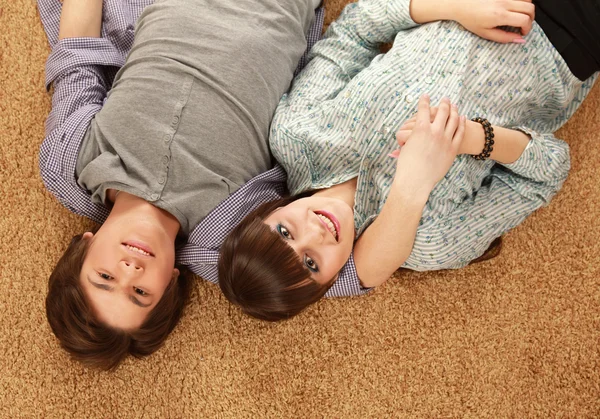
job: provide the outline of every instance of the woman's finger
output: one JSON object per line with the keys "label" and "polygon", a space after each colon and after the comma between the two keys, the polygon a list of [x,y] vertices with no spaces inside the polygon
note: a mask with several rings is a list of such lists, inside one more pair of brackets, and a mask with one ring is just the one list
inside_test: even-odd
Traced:
{"label": "woman's finger", "polygon": [[535,21],[535,5],[529,0],[515,0],[517,1],[512,1],[509,7],[509,10],[520,13],[528,15],[531,21]]}
{"label": "woman's finger", "polygon": [[388,154],[388,158],[389,157],[396,159],[398,158],[400,153],[400,149],[397,149]]}
{"label": "woman's finger", "polygon": [[435,117],[437,113],[438,107],[431,107],[430,110],[431,118],[431,122],[433,122]]}
{"label": "woman's finger", "polygon": [[503,20],[502,24],[506,26],[510,26],[521,29],[521,33],[529,32],[531,29],[532,21],[529,15],[523,13],[513,12],[508,12]]}
{"label": "woman's finger", "polygon": [[452,146],[456,154],[457,154],[460,149],[460,147],[464,137],[466,124],[466,118],[464,115],[459,118],[458,126],[452,140]]}
{"label": "woman's finger", "polygon": [[450,111],[450,102],[448,98],[443,98],[439,105],[438,110],[435,117],[432,128],[438,133],[444,133]]}
{"label": "woman's finger", "polygon": [[414,129],[415,123],[414,121],[409,121],[411,122],[406,122],[400,127],[399,131],[410,130]]}
{"label": "woman's finger", "polygon": [[[436,114],[437,112],[437,107],[430,107],[430,116],[431,114],[430,122],[433,122]],[[410,119],[406,120],[404,124],[406,124],[412,122],[412,123],[416,122],[416,114],[414,114]]]}
{"label": "woman's finger", "polygon": [[396,133],[396,139],[399,146],[403,146],[406,142],[410,136],[411,132],[412,134],[412,129],[410,130],[401,130]]}
{"label": "woman's finger", "polygon": [[481,31],[480,36],[488,40],[499,43],[525,43],[525,41],[520,34],[503,30],[501,29],[495,28],[493,29],[488,29]]}
{"label": "woman's finger", "polygon": [[451,107],[450,115],[447,122],[444,133],[444,139],[448,141],[452,141],[456,131],[459,124],[459,117],[458,110],[456,105],[452,104]]}
{"label": "woman's finger", "polygon": [[418,109],[416,117],[416,122],[423,123],[429,125],[430,121],[430,100],[429,95],[423,94],[420,98],[418,104]]}

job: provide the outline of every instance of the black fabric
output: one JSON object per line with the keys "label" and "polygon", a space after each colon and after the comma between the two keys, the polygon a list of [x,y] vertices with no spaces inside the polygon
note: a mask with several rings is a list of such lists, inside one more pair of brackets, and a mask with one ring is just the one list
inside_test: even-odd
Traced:
{"label": "black fabric", "polygon": [[595,72],[600,70],[600,0],[533,0],[536,7],[536,20],[556,49],[561,55],[574,75],[581,80],[587,79]]}

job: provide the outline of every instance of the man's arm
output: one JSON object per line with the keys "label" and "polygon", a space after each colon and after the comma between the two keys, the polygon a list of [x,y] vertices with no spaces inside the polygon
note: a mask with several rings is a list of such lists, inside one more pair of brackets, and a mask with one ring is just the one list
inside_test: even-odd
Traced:
{"label": "man's arm", "polygon": [[102,0],[64,0],[62,8],[59,33],[59,39],[69,38],[92,37],[101,37],[102,7]]}
{"label": "man's arm", "polygon": [[[109,73],[123,65],[130,43],[125,42],[128,36],[126,25],[129,19],[137,18],[136,10],[126,9],[122,2],[110,2],[109,15],[105,23],[112,27],[112,40],[100,37],[102,21],[102,1],[93,0],[65,0],[64,4],[57,0],[38,0],[41,19],[52,50],[46,63],[46,88],[53,86],[52,109],[46,121],[46,137],[41,145],[39,163],[41,176],[47,189],[64,205],[75,213],[88,217],[97,222],[102,222],[107,214],[105,207],[90,202],[88,193],[77,184],[75,177],[75,164],[81,143],[94,116],[101,108],[110,86]],[[91,26],[80,27],[79,22],[88,22]],[[96,35],[92,37],[67,37],[83,35]],[[85,5],[89,9],[79,9]],[[93,26],[93,33],[88,31]],[[122,24],[118,28],[115,23]]]}

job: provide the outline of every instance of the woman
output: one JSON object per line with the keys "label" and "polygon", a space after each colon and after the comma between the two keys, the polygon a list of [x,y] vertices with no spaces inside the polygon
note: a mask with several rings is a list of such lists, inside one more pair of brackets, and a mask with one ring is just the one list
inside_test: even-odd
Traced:
{"label": "woman", "polygon": [[[269,122],[281,96],[288,87],[296,67],[307,46],[306,35],[314,19],[317,1],[309,0],[169,0],[134,2],[91,0],[39,0],[40,13],[52,48],[47,64],[47,85],[53,84],[52,110],[46,124],[47,135],[40,150],[40,171],[46,187],[70,210],[102,224],[100,228],[75,237],[50,276],[46,307],[49,323],[64,349],[86,364],[108,369],[116,367],[127,354],[144,357],[157,349],[177,323],[189,294],[190,282],[181,274],[186,267],[214,282],[216,250],[236,217],[245,215],[257,196],[277,192],[267,141]],[[175,243],[181,243],[176,264]],[[322,20],[313,30],[320,34]]]}
{"label": "woman", "polygon": [[[599,7],[590,2],[569,2],[569,12],[557,13],[558,4],[544,3],[544,30],[534,23],[524,42],[517,38],[514,44],[494,44],[476,37],[451,20],[420,25],[428,20],[426,4],[400,0],[372,0],[350,5],[312,51],[312,59],[279,105],[272,124],[270,142],[272,152],[287,172],[290,195],[313,194],[308,198],[269,203],[250,215],[228,238],[222,248],[219,282],[224,294],[247,313],[270,321],[291,317],[322,296],[335,281],[354,245],[352,256],[362,290],[382,284],[399,267],[417,270],[460,268],[481,256],[492,242],[550,200],[561,187],[569,170],[568,146],[551,134],[569,119],[591,89],[599,63],[594,13]],[[428,98],[421,98],[418,117],[412,120],[417,98],[426,92],[437,102],[446,96],[437,112],[430,112]],[[533,15],[529,1],[498,2],[517,12]],[[447,17],[446,2],[437,2],[437,18]],[[395,42],[388,54],[379,55],[380,43]],[[470,118],[485,118],[460,123],[457,107]],[[523,26],[517,18],[511,26]]]}

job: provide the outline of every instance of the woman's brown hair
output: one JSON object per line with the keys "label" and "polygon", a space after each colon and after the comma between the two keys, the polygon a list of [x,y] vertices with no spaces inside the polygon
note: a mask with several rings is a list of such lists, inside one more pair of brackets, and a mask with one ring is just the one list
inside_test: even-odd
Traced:
{"label": "woman's brown hair", "polygon": [[65,252],[58,262],[49,279],[49,288],[46,300],[46,314],[52,330],[65,350],[74,358],[86,365],[107,370],[114,369],[129,354],[138,358],[149,355],[160,348],[181,317],[185,306],[189,299],[191,288],[191,275],[184,267],[178,267],[181,275],[168,285],[161,299],[152,310],[140,328],[132,331],[125,331],[107,326],[96,319],[80,284],[79,276],[88,248],[88,241],[78,234],[73,239]]}
{"label": "woman's brown hair", "polygon": [[262,221],[274,210],[291,202],[298,197],[289,197],[262,204],[247,216],[226,238],[221,248],[218,265],[220,289],[230,302],[240,307],[246,313],[261,320],[276,321],[291,318],[322,297],[333,284],[333,279],[327,284],[320,284],[311,279],[311,273],[301,261],[296,253],[283,239],[279,234],[273,231]]}

